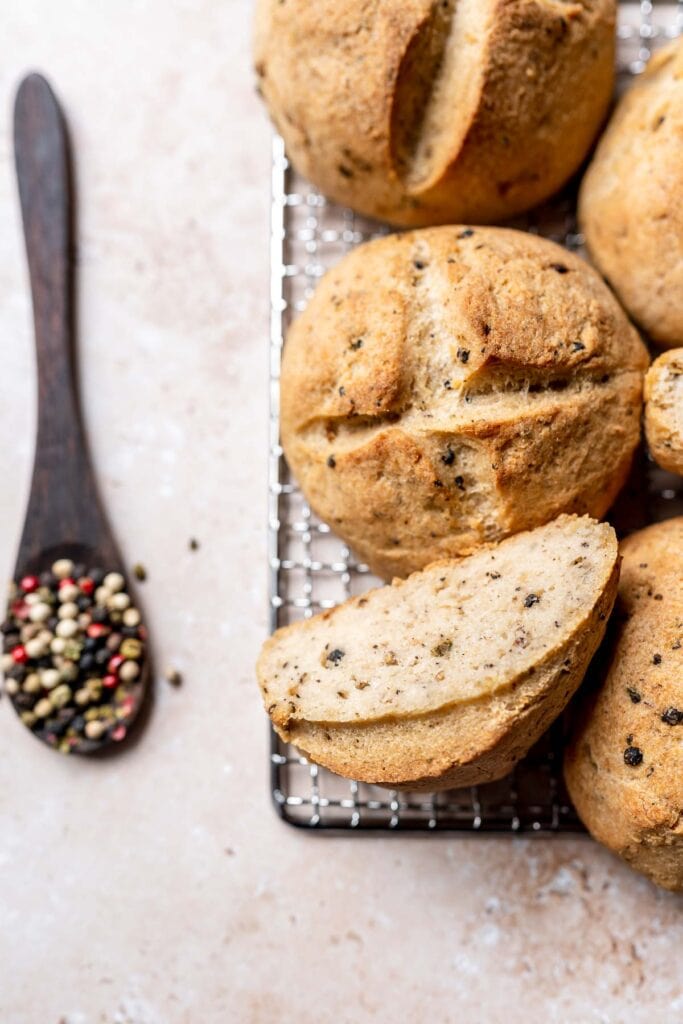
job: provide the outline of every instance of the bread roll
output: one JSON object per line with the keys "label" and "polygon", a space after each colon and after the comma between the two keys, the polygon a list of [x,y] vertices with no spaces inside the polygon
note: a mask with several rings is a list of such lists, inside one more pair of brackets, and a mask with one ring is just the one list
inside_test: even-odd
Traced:
{"label": "bread roll", "polygon": [[598,147],[581,187],[579,209],[580,221],[592,259],[608,279],[629,312],[659,346],[683,346],[683,37],[657,53],[620,103]]}
{"label": "bread roll", "polygon": [[683,475],[683,348],[670,350],[659,357],[648,370],[645,381],[645,429],[650,452],[658,464],[666,470]]}
{"label": "bread roll", "polygon": [[613,653],[603,685],[587,701],[565,759],[565,775],[570,795],[585,825],[593,836],[659,885],[677,891],[683,890],[683,517],[653,525],[628,538],[622,545],[623,563],[615,616],[617,624]]}
{"label": "bread roll", "polygon": [[257,7],[255,62],[261,92],[295,166],[327,195],[362,212],[400,225],[415,226],[456,221],[493,222],[530,208],[556,191],[576,170],[586,154],[607,111],[613,89],[616,0],[377,0],[259,0]]}
{"label": "bread roll", "polygon": [[545,523],[563,511],[602,517],[623,483],[640,433],[642,378],[648,362],[645,347],[607,287],[587,263],[551,242],[526,233],[494,228],[443,227],[387,237],[357,248],[323,279],[304,314],[292,326],[285,345],[281,383],[281,429],[286,457],[313,508],[380,577],[404,576],[438,558],[467,553],[479,545]]}
{"label": "bread roll", "polygon": [[265,704],[279,734],[299,747],[315,761],[344,776],[382,785],[434,789],[485,782],[505,775],[561,711],[580,682],[602,635],[615,597],[618,575],[617,541],[612,527],[584,518],[563,516],[547,526],[522,534],[463,559],[438,562],[409,578],[352,599],[335,609],[277,631],[265,645],[256,668]]}

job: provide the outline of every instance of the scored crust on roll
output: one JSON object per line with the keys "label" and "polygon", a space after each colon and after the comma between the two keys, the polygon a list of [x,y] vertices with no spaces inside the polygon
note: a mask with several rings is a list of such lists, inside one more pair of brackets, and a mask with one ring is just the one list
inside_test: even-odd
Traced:
{"label": "scored crust on roll", "polygon": [[616,0],[452,0],[352,0],[258,0],[256,21],[255,65],[262,94],[295,166],[331,197],[362,212],[406,226],[470,220],[482,223],[503,219],[537,204],[561,187],[582,162],[607,111],[613,89]]}
{"label": "scored crust on roll", "polygon": [[586,518],[563,516],[548,525],[513,537],[462,559],[438,562],[404,580],[355,598],[334,609],[277,631],[265,644],[256,668],[264,703],[279,734],[318,762],[345,776],[387,785],[430,789],[486,782],[506,774],[564,707],[579,684],[602,635],[615,597],[618,577],[617,539],[611,527]]}
{"label": "scored crust on roll", "polygon": [[565,511],[602,517],[623,485],[640,433],[642,379],[649,360],[641,340],[605,284],[582,260],[551,242],[526,233],[496,228],[443,227],[392,236],[358,247],[323,278],[307,308],[290,329],[284,349],[281,382],[281,430],[286,458],[313,509],[380,577],[404,576],[438,558],[466,553],[482,543],[540,525]]}

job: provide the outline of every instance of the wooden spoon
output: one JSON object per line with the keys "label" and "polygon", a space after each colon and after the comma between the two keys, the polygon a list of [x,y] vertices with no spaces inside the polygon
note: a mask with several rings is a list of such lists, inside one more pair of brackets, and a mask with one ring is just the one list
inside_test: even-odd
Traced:
{"label": "wooden spoon", "polygon": [[[72,229],[72,183],[67,130],[59,105],[46,79],[32,73],[21,82],[15,101],[14,120],[15,158],[33,302],[38,379],[38,427],[33,474],[28,505],[15,571],[15,580],[47,571],[56,559],[65,559],[125,575],[122,560],[100,501],[85,438],[74,367],[74,286]],[[81,738],[69,748],[75,752],[92,752],[123,735],[141,705],[149,673],[148,658],[144,658],[130,714],[96,740]],[[50,744],[65,749],[65,745],[49,740]]]}

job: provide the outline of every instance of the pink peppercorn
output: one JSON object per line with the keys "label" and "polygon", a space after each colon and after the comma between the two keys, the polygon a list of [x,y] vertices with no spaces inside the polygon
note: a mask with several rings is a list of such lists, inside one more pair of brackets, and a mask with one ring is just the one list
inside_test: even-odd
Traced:
{"label": "pink peppercorn", "polygon": [[18,645],[12,650],[11,654],[16,664],[22,664],[26,663],[28,659],[28,655],[24,646],[22,645]]}
{"label": "pink peppercorn", "polygon": [[111,674],[109,674],[104,677],[102,681],[103,687],[108,688],[115,688],[118,684],[118,676]]}
{"label": "pink peppercorn", "polygon": [[87,629],[87,633],[88,637],[97,639],[109,634],[109,629],[104,625],[100,623],[92,623]]}
{"label": "pink peppercorn", "polygon": [[121,666],[125,660],[123,656],[117,654],[110,659],[108,663],[108,673],[116,674]]}
{"label": "pink peppercorn", "polygon": [[39,578],[33,575],[27,575],[21,579],[20,584],[21,589],[26,593],[30,593],[36,590],[39,585]]}

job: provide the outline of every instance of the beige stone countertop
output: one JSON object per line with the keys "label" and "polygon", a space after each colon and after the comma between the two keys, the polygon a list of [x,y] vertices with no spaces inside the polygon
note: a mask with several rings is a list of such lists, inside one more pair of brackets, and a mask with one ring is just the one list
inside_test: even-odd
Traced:
{"label": "beige stone countertop", "polygon": [[[0,574],[11,573],[29,480],[35,405],[31,318],[13,168],[9,112],[17,79],[29,68],[49,75],[68,114],[77,156],[79,197],[80,357],[85,408],[101,486],[127,561],[145,563],[150,577],[140,588],[159,672],[152,715],[141,742],[117,757],[98,763],[59,757],[23,730],[5,698],[0,706],[0,1024],[335,1024],[394,1021],[470,1024],[672,1024],[683,1019],[683,900],[656,890],[587,839],[334,838],[301,834],[278,822],[268,799],[266,724],[253,678],[254,657],[266,632],[266,551],[268,232],[270,129],[253,91],[249,62],[250,0],[3,0],[0,39],[0,329],[2,357],[0,379]],[[163,681],[163,667],[175,665],[185,677],[180,689]]]}

